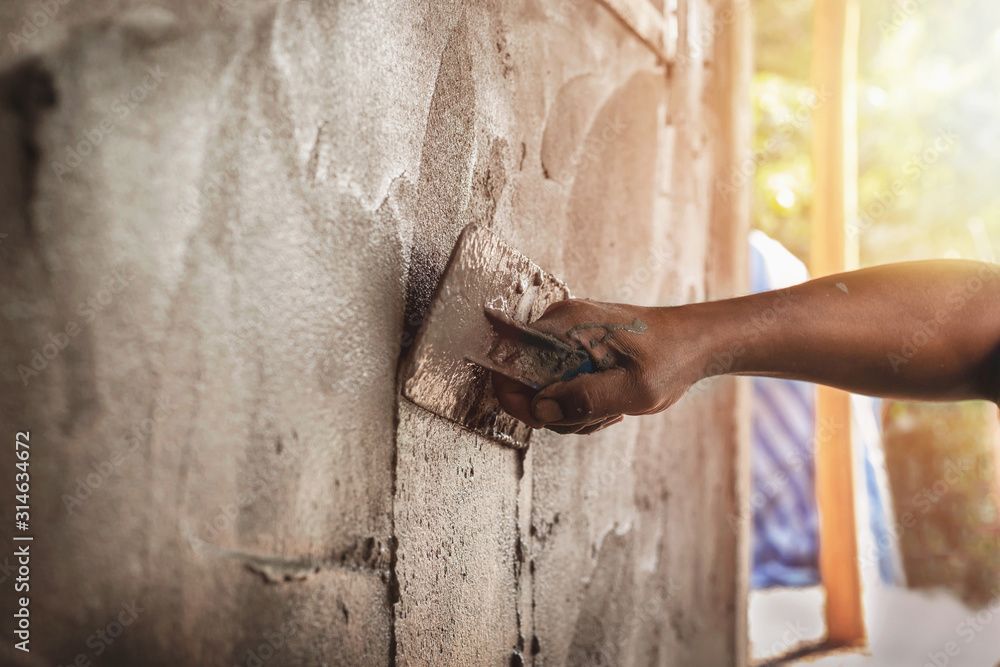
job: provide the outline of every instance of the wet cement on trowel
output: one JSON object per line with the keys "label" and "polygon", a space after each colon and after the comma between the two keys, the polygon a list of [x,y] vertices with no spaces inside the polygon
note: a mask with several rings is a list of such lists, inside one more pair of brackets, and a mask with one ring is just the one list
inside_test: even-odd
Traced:
{"label": "wet cement on trowel", "polygon": [[488,360],[495,351],[495,337],[485,313],[486,306],[498,310],[516,322],[526,323],[539,318],[550,304],[570,297],[567,287],[483,227],[471,226],[462,232],[404,369],[403,394],[417,405],[504,444],[519,448],[527,445],[531,431],[529,427],[502,412],[493,392],[486,369],[469,361],[469,357]]}

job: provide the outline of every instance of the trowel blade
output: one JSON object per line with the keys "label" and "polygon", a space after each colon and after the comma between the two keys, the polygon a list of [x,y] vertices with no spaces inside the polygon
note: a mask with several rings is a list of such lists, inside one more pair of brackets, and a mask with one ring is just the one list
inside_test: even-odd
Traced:
{"label": "trowel blade", "polygon": [[539,318],[550,304],[569,298],[569,292],[565,284],[549,274],[484,227],[470,224],[460,235],[428,311],[404,365],[402,377],[404,396],[418,406],[508,446],[523,449],[528,443],[532,429],[502,411],[493,393],[488,370],[469,360],[474,359],[503,372],[504,364],[495,358],[497,336],[485,312],[486,308],[501,312],[515,325],[525,325]]}

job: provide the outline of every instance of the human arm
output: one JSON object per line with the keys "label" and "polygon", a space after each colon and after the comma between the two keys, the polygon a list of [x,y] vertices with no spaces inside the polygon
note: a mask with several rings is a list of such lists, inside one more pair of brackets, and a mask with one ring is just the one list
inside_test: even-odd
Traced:
{"label": "human arm", "polygon": [[[495,373],[493,386],[504,409],[528,424],[565,432],[589,433],[615,422],[621,415],[654,413],[676,402],[691,385],[707,377],[726,374],[757,375],[810,381],[870,395],[926,400],[1000,399],[1000,265],[980,262],[945,260],[886,265],[824,277],[787,289],[713,302],[671,307],[651,308],[577,300],[557,303],[531,326],[584,347],[608,369],[550,385],[536,392]],[[647,326],[641,333],[621,327],[638,319]]]}

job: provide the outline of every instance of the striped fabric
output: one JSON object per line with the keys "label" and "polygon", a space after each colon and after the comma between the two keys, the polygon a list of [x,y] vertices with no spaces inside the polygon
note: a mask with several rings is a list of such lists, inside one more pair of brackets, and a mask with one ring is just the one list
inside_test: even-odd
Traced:
{"label": "striped fabric", "polygon": [[[752,378],[751,438],[752,586],[756,588],[810,586],[819,583],[818,560],[819,541],[814,472],[815,389],[813,384],[769,378]],[[859,455],[859,471],[863,470],[868,524],[872,536],[860,542],[874,545],[879,573],[885,582],[899,581],[898,568],[892,537],[888,528],[889,516],[884,505],[884,475],[880,475],[881,451],[874,401],[870,398],[854,396],[854,429]],[[784,288],[808,280],[808,273],[805,265],[779,243],[757,230],[750,235],[751,290],[755,292]]]}

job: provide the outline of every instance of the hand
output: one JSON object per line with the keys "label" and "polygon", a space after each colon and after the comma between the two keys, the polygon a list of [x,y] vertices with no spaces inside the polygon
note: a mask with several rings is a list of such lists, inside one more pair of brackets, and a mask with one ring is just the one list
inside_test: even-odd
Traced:
{"label": "hand", "polygon": [[670,407],[701,375],[703,356],[697,348],[699,337],[683,314],[683,308],[647,308],[582,300],[568,300],[554,304],[536,321],[529,325],[533,329],[554,336],[571,345],[583,347],[600,370],[548,385],[537,391],[494,371],[492,377],[494,391],[502,407],[514,417],[535,428],[545,427],[560,433],[589,434],[621,421],[624,415],[651,414]]}

